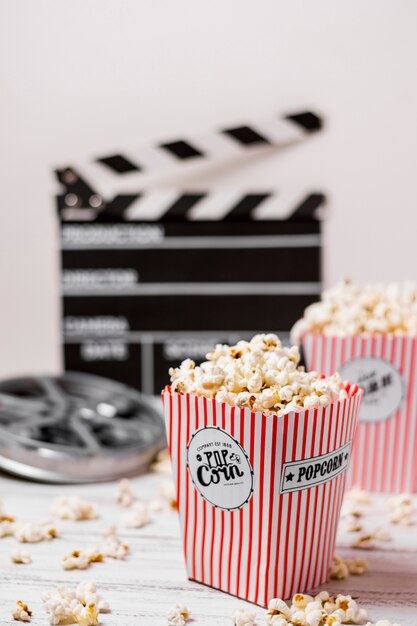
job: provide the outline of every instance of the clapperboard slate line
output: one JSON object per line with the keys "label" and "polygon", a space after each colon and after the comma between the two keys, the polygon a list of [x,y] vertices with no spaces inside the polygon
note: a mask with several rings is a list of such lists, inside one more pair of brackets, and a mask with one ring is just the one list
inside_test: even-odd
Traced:
{"label": "clapperboard slate line", "polygon": [[[200,361],[215,342],[236,342],[264,329],[274,330],[284,336],[305,308],[319,297],[321,283],[321,224],[316,218],[316,211],[325,200],[322,193],[266,191],[253,192],[204,190],[200,192],[167,189],[145,192],[137,187],[136,191],[122,194],[97,186],[81,167],[57,170],[58,178],[64,188],[57,201],[61,224],[63,321],[64,356],[67,369],[91,372],[120,380],[146,392],[158,394],[167,381],[167,370],[188,356]],[[259,124],[222,131],[228,139],[235,133],[243,148],[259,143],[279,146],[289,141],[290,134],[273,137]],[[286,117],[290,125],[303,119],[303,136],[319,128],[322,122],[313,114]],[[115,170],[115,177],[129,175],[128,166],[119,160],[108,157],[99,160],[102,167]],[[202,141],[197,138],[188,144],[205,156]],[[141,172],[145,170],[145,159],[139,162],[139,152],[136,161],[130,160]],[[187,150],[182,146],[176,148],[184,156]]]}

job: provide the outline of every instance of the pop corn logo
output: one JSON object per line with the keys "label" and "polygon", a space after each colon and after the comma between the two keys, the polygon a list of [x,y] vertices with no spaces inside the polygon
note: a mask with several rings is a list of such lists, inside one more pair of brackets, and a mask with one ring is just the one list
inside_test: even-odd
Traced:
{"label": "pop corn logo", "polygon": [[400,407],[403,396],[403,384],[401,375],[394,365],[382,359],[374,357],[359,357],[348,362],[338,370],[343,378],[357,384],[364,389],[364,395],[359,414],[359,421],[378,422],[394,416]]}
{"label": "pop corn logo", "polygon": [[349,442],[337,450],[323,455],[302,460],[284,463],[283,468],[280,491],[284,493],[310,488],[322,484],[331,480],[336,477],[347,469],[349,463],[351,442]]}
{"label": "pop corn logo", "polygon": [[187,467],[195,487],[206,500],[217,507],[229,510],[239,508],[247,503],[253,492],[253,471],[246,452],[234,438],[225,431],[217,427],[205,427],[195,432],[187,447]]}

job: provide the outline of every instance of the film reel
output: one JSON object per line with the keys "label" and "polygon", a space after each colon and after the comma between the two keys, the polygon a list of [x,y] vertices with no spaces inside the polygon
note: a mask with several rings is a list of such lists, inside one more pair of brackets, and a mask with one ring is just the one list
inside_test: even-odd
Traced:
{"label": "film reel", "polygon": [[165,445],[164,425],[161,415],[154,407],[152,401],[128,386],[108,379],[78,372],[68,372],[59,377],[27,377],[0,381],[0,468],[16,475],[45,482],[79,483],[112,480],[144,471],[157,452]]}

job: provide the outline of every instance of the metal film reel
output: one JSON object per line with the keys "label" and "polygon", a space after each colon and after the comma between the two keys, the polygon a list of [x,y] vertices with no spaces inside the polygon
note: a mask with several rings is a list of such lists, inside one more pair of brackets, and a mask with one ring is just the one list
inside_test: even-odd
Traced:
{"label": "metal film reel", "polygon": [[160,413],[155,409],[151,399],[145,397],[136,390],[111,380],[83,373],[68,372],[59,377],[29,377],[12,379],[0,382],[0,468],[17,475],[36,480],[48,482],[79,483],[112,480],[144,471],[157,451],[164,447],[165,439],[164,424]]}

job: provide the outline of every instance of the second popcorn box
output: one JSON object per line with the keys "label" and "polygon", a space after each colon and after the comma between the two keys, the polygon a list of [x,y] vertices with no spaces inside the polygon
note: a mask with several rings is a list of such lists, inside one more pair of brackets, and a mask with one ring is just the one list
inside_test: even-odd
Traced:
{"label": "second popcorn box", "polygon": [[357,386],[340,388],[339,398],[308,409],[269,411],[263,412],[236,406],[194,393],[178,393],[167,387],[163,393],[163,398],[168,440],[176,489],[188,577],[194,580],[263,606],[273,597],[289,597],[301,589],[310,589],[328,580],[337,527],[362,391]]}

